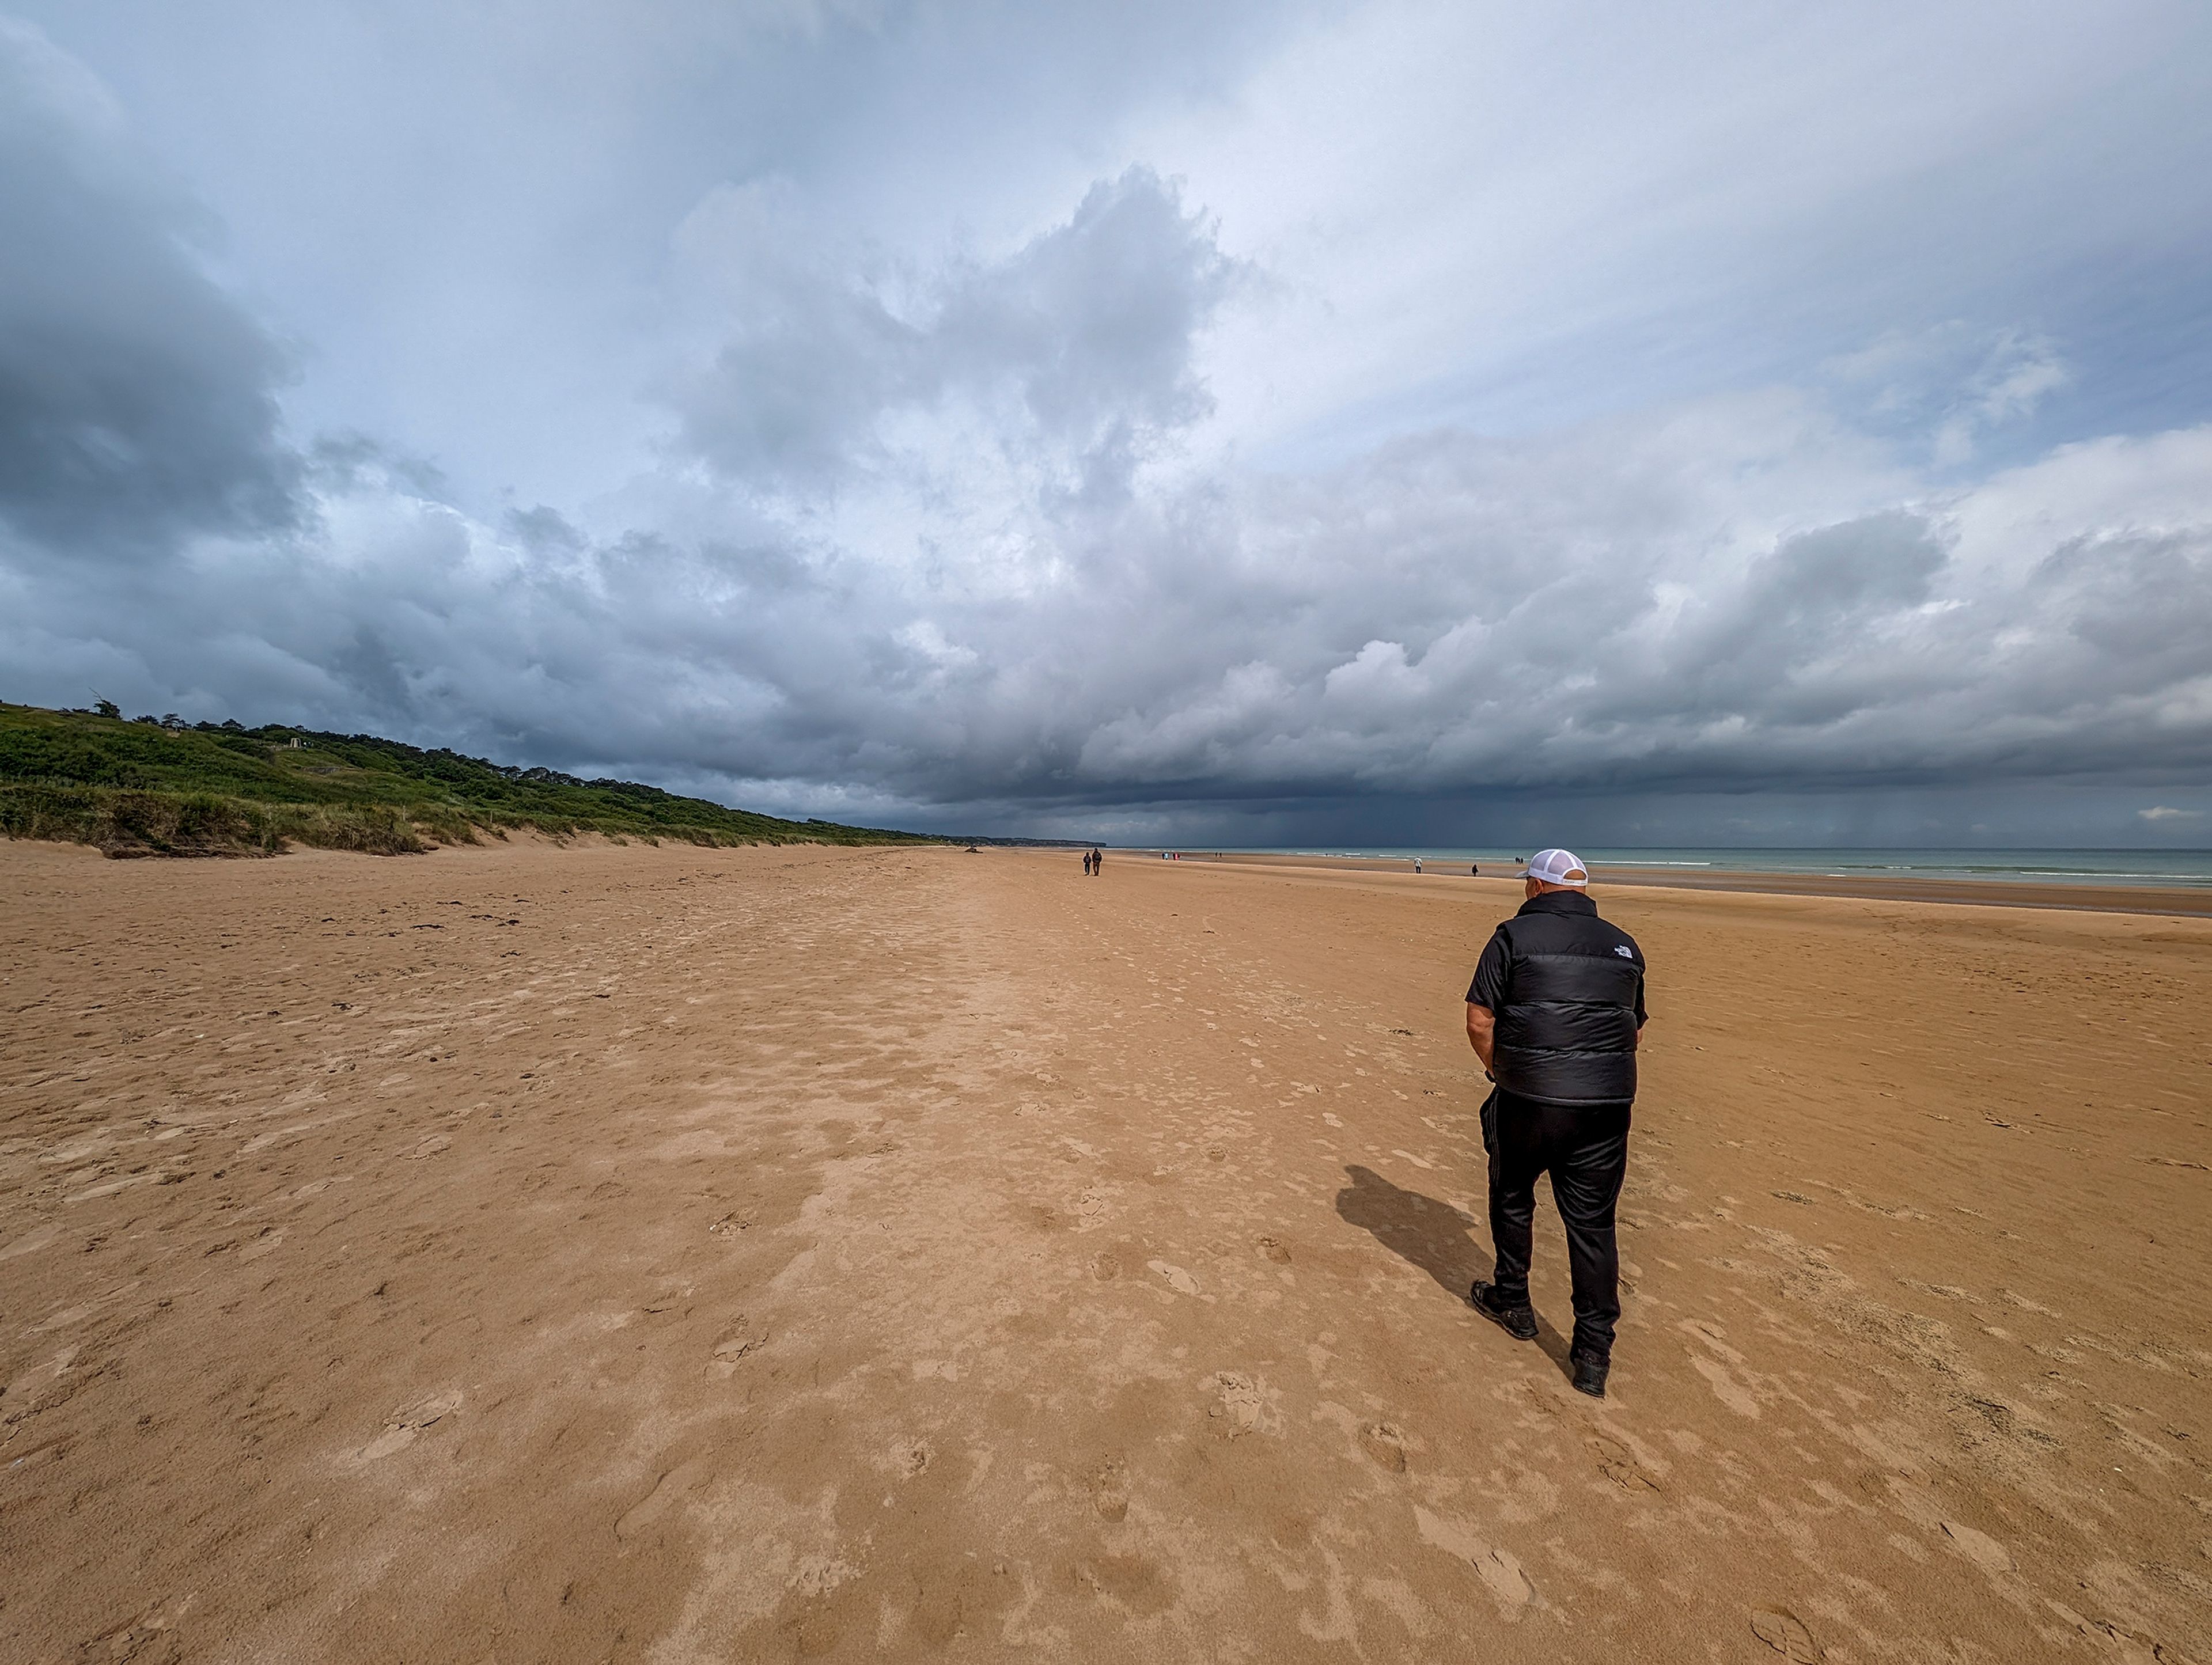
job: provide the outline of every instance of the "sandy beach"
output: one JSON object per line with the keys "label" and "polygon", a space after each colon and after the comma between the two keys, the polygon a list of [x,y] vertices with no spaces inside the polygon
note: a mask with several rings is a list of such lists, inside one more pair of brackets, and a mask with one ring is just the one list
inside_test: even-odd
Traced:
{"label": "sandy beach", "polygon": [[2212,920],[1630,886],[1599,894],[1655,968],[1622,1233],[1626,1306],[1607,1401],[1568,1389],[1565,1256],[1547,1198],[1537,1220],[1538,1344],[1517,1346],[1462,1302],[1487,1260],[1474,1067],[1460,1005],[1476,952],[1520,893],[1513,881],[1115,858],[1091,881],[1070,856],[1012,850],[495,847],[393,860],[307,852],[268,862],[133,863],[31,844],[0,847],[0,1659],[471,1662],[978,1658],[1141,1661],[2198,1661],[2212,1645]]}

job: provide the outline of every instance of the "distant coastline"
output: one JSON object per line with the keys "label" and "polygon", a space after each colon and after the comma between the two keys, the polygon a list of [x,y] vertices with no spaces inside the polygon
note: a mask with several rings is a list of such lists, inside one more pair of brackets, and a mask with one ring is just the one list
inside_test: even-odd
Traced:
{"label": "distant coastline", "polygon": [[[1757,849],[1611,849],[1583,852],[1597,884],[1880,900],[1948,902],[2181,916],[2212,916],[2212,851],[2130,850]],[[1230,865],[1278,865],[1410,875],[1417,857],[1425,878],[1513,878],[1522,852],[1305,846],[1132,852]]]}

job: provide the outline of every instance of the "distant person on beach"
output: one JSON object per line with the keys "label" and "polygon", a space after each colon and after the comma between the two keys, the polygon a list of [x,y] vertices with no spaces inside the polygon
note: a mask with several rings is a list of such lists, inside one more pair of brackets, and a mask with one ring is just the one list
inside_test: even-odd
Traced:
{"label": "distant person on beach", "polygon": [[1489,1221],[1496,1256],[1493,1279],[1472,1284],[1470,1303],[1517,1340],[1534,1340],[1539,1333],[1528,1289],[1536,1178],[1547,1171],[1567,1239],[1575,1322],[1570,1362],[1575,1389],[1603,1398],[1619,1310],[1615,1206],[1624,1182],[1640,1032],[1645,1022],[1644,956],[1632,938],[1601,919],[1587,891],[1588,871],[1571,852],[1540,850],[1522,870],[1527,899],[1512,918],[1500,923],[1481,955],[1467,995],[1467,1033],[1493,1088],[1480,1113],[1489,1167]]}
{"label": "distant person on beach", "polygon": [[1103,850],[1094,847],[1090,856],[1090,872],[1092,876],[1097,876],[1103,868]]}

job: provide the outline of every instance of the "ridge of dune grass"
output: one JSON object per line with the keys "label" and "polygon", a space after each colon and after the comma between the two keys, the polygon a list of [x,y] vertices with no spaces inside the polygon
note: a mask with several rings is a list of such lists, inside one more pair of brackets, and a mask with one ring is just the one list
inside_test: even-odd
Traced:
{"label": "ridge of dune grass", "polygon": [[924,836],[814,820],[789,821],[623,781],[586,781],[546,769],[521,769],[367,735],[342,735],[280,726],[194,725],[0,703],[0,836],[90,843],[113,855],[256,855],[280,854],[292,844],[396,855],[526,829],[560,838],[582,834],[698,844],[936,842]]}

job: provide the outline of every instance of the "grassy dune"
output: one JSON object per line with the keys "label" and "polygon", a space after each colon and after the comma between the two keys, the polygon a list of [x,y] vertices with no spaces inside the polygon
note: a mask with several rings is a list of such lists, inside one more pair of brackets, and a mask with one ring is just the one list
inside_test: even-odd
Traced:
{"label": "grassy dune", "polygon": [[366,735],[345,736],[276,726],[182,725],[0,703],[0,835],[94,844],[113,856],[277,854],[292,844],[398,855],[527,829],[558,837],[586,833],[707,845],[924,842],[917,835],[759,815],[627,781],[585,781],[544,769],[520,769]]}

